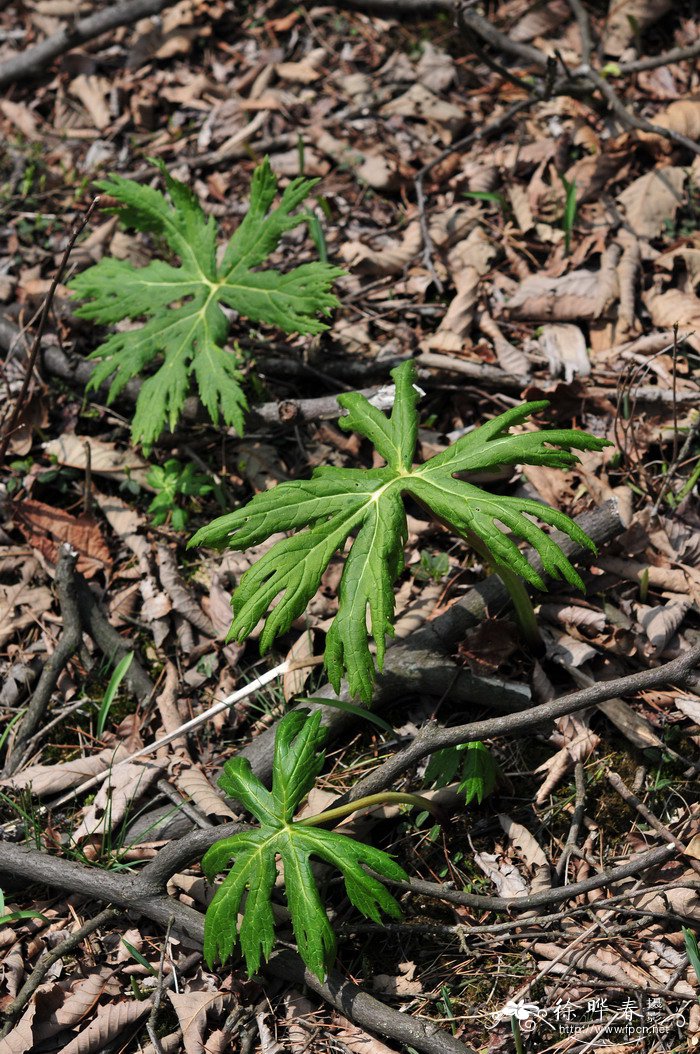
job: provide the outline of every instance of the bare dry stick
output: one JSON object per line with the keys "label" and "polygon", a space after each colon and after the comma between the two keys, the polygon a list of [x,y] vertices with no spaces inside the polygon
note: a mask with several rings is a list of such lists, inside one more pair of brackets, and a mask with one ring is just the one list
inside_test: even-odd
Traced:
{"label": "bare dry stick", "polygon": [[398,778],[420,760],[441,749],[499,736],[517,734],[610,699],[665,685],[683,683],[700,663],[700,644],[696,644],[681,656],[661,666],[604,682],[600,682],[556,700],[509,715],[441,729],[434,722],[424,726],[409,745],[380,766],[337,800],[334,807],[395,785]]}
{"label": "bare dry stick", "polygon": [[[672,845],[681,853],[686,854],[686,848],[683,842],[672,833],[637,796],[624,782],[619,774],[607,768],[605,774],[609,784],[623,800],[634,810],[667,842]],[[700,876],[700,861],[688,855],[686,862]]]}
{"label": "bare dry stick", "polygon": [[87,211],[73,226],[69,234],[68,241],[55,276],[52,282],[42,308],[34,341],[30,353],[22,386],[8,424],[0,441],[0,466],[4,461],[7,449],[22,412],[41,344],[44,330],[57,288],[65,273],[72,250],[78,237],[88,223],[93,212],[99,202],[97,196],[90,205]]}
{"label": "bare dry stick", "polygon": [[63,627],[63,631],[53,654],[44,666],[39,681],[9,749],[3,772],[4,777],[13,774],[21,763],[27,747],[45,712],[60,675],[68,662],[79,648],[82,638],[82,626],[78,607],[73,573],[78,554],[66,544],[61,549],[55,575],[55,583],[59,598]]}

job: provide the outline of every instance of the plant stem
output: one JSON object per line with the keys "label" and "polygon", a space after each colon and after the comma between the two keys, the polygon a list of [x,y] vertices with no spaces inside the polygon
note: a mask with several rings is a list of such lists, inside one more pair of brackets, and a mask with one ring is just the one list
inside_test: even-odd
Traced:
{"label": "plant stem", "polygon": [[475,534],[470,531],[467,539],[470,545],[495,572],[501,579],[509,592],[518,624],[523,637],[530,647],[537,652],[543,650],[543,643],[531,599],[521,578],[516,574],[501,566],[494,563],[487,549]]}
{"label": "plant stem", "polygon": [[427,810],[438,820],[443,819],[443,812],[436,803],[422,796],[408,793],[387,791],[367,796],[330,810],[304,818],[295,822],[301,825],[310,826],[320,826],[330,822],[334,822],[347,816],[360,809],[380,804],[408,804],[422,810]]}

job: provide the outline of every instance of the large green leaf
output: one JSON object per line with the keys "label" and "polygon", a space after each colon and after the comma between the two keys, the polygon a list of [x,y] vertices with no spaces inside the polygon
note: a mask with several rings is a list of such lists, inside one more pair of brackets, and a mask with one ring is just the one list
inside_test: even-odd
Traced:
{"label": "large green leaf", "polygon": [[178,267],[159,259],[136,269],[130,262],[107,257],[75,278],[69,288],[86,301],[75,314],[105,324],[144,319],[143,324],[114,333],[91,355],[100,361],[90,380],[93,389],[113,375],[109,399],[115,398],[128,381],[156,361],[161,362],[154,374],[143,382],[132,427],[133,438],[148,444],[156,440],[167,422],[173,429],[194,379],[202,402],[216,423],[220,416],[242,433],[245,405],[236,355],[224,347],[230,326],[222,305],[254,321],[274,325],[286,332],[317,333],[328,327],[317,316],[329,313],[338,303],[329,286],[343,271],[320,261],[302,265],[284,274],[274,269],[256,270],[277,247],[283,234],[309,219],[309,214],[295,211],[319,180],[295,179],[288,185],[277,208],[271,208],[278,188],[267,158],[254,172],[248,212],[228,244],[221,263],[217,265],[217,231],[214,219],[206,216],[190,188],[171,177],[160,163],[168,198],[158,190],[114,174],[96,185],[120,203],[116,211],[126,226],[157,235],[180,261]]}
{"label": "large green leaf", "polygon": [[594,544],[575,522],[563,513],[532,499],[494,495],[457,477],[457,473],[476,472],[502,465],[529,464],[565,468],[578,460],[573,450],[600,450],[608,441],[577,430],[564,429],[509,432],[548,405],[545,401],[526,403],[510,410],[464,436],[445,451],[414,467],[418,422],[414,364],[406,362],[391,372],[396,384],[395,402],[389,418],[358,393],[341,394],[337,400],[347,412],[339,424],[368,438],[387,465],[371,470],[317,468],[310,480],[289,481],[256,496],[245,507],[220,518],[198,532],[190,543],[245,550],[277,532],[297,532],[276,543],[243,577],[233,596],[234,617],[229,636],[243,641],[267,613],[260,640],[262,652],[301,615],[316,592],[329,561],[353,537],[340,583],[338,612],[328,631],[324,659],[330,681],[338,691],[344,672],[352,694],[370,702],[375,668],[369,640],[374,639],[377,665],[382,666],[386,637],[393,632],[394,600],[393,585],[404,566],[404,548],[407,532],[404,499],[412,497],[458,534],[485,549],[496,570],[515,572],[535,587],[544,588],[543,576],[529,563],[516,542],[527,542],[538,552],[546,573],[583,589],[581,578],[556,542],[533,521],[533,517],[565,533],[578,544],[594,551]]}
{"label": "large green leaf", "polygon": [[[274,943],[274,919],[270,900],[276,877],[276,859],[281,858],[287,902],[298,949],[307,966],[322,980],[335,955],[336,942],[313,875],[309,858],[316,857],[341,871],[349,900],[367,917],[378,922],[382,912],[397,917],[401,909],[382,883],[367,873],[366,866],[378,874],[401,881],[408,876],[385,852],[342,835],[293,821],[292,816],[311,788],[325,759],[321,749],[326,731],[321,725],[321,711],[308,718],[308,711],[292,711],[280,721],[276,736],[271,793],[252,772],[248,761],[238,757],[227,763],[219,785],[258,819],[260,828],[217,841],[205,855],[201,864],[210,881],[233,861],[234,866],[219,887],[206,913],[204,955],[211,968],[217,958],[226,963],[239,940],[250,976],[258,970],[262,960],[268,958]],[[237,918],[242,909],[244,916],[239,928]]]}

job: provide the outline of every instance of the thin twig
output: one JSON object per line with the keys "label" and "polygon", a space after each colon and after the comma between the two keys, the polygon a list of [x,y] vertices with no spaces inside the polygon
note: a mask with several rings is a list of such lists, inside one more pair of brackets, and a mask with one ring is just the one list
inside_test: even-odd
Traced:
{"label": "thin twig", "polygon": [[508,715],[442,729],[434,724],[424,725],[409,745],[381,765],[335,802],[334,806],[380,791],[389,786],[394,786],[401,775],[419,761],[440,749],[460,744],[531,731],[537,726],[616,697],[635,693],[663,685],[683,683],[700,663],[700,644],[696,644],[681,656],[661,666],[604,682],[599,682],[559,699]]}
{"label": "thin twig", "polygon": [[[608,768],[605,773],[607,781],[620,797],[646,821],[661,837],[681,853],[686,854],[686,848],[683,842],[672,833],[633,792],[624,782],[618,774]],[[691,856],[687,856],[686,863],[700,876],[700,862]]]}
{"label": "thin twig", "polygon": [[63,631],[53,654],[46,663],[34,692],[9,750],[4,769],[4,775],[8,776],[15,772],[25,757],[28,745],[37,729],[46,710],[60,675],[79,647],[82,639],[82,626],[78,606],[73,573],[78,554],[65,543],[61,548],[55,575],[55,583],[59,598],[63,627]]}
{"label": "thin twig", "polygon": [[[22,385],[7,426],[0,441],[0,465],[4,462],[6,452],[23,410],[26,398],[42,341],[44,331],[52,305],[56,290],[65,273],[71,253],[77,239],[89,221],[94,210],[99,202],[99,198],[95,198],[84,215],[74,223],[69,234],[68,241],[59,265],[44,302],[39,319],[36,333],[29,356]],[[2,87],[2,81],[0,76],[0,87]]]}

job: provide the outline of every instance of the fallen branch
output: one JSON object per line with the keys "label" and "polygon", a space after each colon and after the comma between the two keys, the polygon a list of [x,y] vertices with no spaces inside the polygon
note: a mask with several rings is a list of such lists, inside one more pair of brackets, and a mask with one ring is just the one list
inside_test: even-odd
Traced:
{"label": "fallen branch", "polygon": [[40,43],[11,58],[0,66],[0,89],[18,81],[46,71],[55,58],[116,28],[156,15],[166,7],[171,6],[176,0],[130,0],[112,7],[108,5],[93,15],[69,25]]}
{"label": "fallen branch", "polygon": [[63,626],[63,630],[55,650],[44,666],[39,681],[9,749],[3,772],[4,777],[13,774],[22,762],[27,746],[43,717],[60,675],[79,647],[82,639],[82,627],[75,586],[74,572],[78,554],[65,544],[61,549],[55,575],[55,583],[59,598]]}
{"label": "fallen branch", "polygon": [[[0,842],[0,871],[32,883],[40,882],[75,893],[80,893],[134,912],[155,922],[165,930],[172,920],[173,930],[185,944],[201,949],[204,933],[204,915],[168,896],[149,893],[140,876],[125,876],[54,857],[34,849]],[[474,1054],[473,1050],[429,1022],[416,1019],[385,1006],[335,970],[331,970],[323,983],[308,971],[297,954],[289,950],[272,954],[265,972],[289,982],[306,985],[330,1005],[361,1027],[395,1041],[411,1046],[424,1054]]]}
{"label": "fallen branch", "polygon": [[700,663],[700,644],[696,644],[681,656],[661,666],[614,679],[600,682],[552,701],[513,714],[446,728],[439,727],[433,722],[422,727],[410,744],[353,786],[351,790],[334,802],[334,806],[379,792],[387,787],[396,785],[398,778],[419,761],[441,749],[500,736],[513,735],[534,729],[543,724],[593,706],[610,699],[672,684],[682,684]]}

